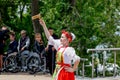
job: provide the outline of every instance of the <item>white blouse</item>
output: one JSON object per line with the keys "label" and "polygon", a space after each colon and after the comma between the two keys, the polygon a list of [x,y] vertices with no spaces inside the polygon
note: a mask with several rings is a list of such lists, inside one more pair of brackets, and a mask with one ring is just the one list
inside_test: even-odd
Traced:
{"label": "white blouse", "polygon": [[[60,47],[61,45],[62,47],[60,40],[61,39],[53,39],[52,35],[51,37],[50,35],[49,40],[55,48],[57,51],[59,47],[60,48],[60,50],[59,51],[64,53],[63,54],[63,60],[65,64],[71,64],[72,60],[73,62],[73,63],[77,60],[81,59],[80,58],[80,57],[76,55],[75,50],[73,47],[67,47],[66,49],[65,48],[61,48]],[[65,51],[64,52],[62,51],[65,49]]]}

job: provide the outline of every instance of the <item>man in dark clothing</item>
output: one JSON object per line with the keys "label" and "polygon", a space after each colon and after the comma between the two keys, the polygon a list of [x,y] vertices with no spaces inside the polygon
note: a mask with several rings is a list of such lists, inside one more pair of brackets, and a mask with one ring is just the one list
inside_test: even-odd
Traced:
{"label": "man in dark clothing", "polygon": [[18,42],[18,47],[17,47],[19,52],[26,50],[29,50],[30,43],[30,39],[27,35],[27,34],[26,30],[22,30],[21,33],[21,37]]}
{"label": "man in dark clothing", "polygon": [[[52,44],[48,41],[48,44],[46,48],[47,54],[47,58],[46,56],[47,60],[47,66],[49,70],[51,75],[53,74],[55,67],[56,55],[56,51]],[[54,34],[53,29],[51,28],[47,29],[49,30],[50,36],[51,34],[54,39],[58,39],[58,36]]]}
{"label": "man in dark clothing", "polygon": [[21,30],[21,33],[20,31],[21,36],[18,42],[18,48],[17,46],[18,52],[18,54],[17,55],[22,58],[19,59],[21,60],[17,59],[18,61],[18,66],[21,66],[21,70],[23,71],[27,70],[26,61],[25,63],[26,59],[26,55],[28,57],[29,56],[29,52],[30,40],[29,36],[27,35],[27,31],[25,30]]}
{"label": "man in dark clothing", "polygon": [[2,69],[3,60],[4,48],[4,44],[5,42],[9,37],[8,33],[9,31],[7,27],[3,26],[1,30],[0,31],[0,72]]}

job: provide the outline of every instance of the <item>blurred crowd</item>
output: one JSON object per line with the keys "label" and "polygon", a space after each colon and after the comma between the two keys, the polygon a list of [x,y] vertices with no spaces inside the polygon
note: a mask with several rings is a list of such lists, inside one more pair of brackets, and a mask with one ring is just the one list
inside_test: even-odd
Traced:
{"label": "blurred crowd", "polygon": [[[48,41],[47,45],[45,45],[43,41],[40,33],[35,33],[34,36],[34,43],[31,43],[31,41],[29,35],[28,35],[26,30],[21,30],[20,32],[20,36],[18,40],[17,41],[15,31],[9,30],[8,27],[4,26],[2,26],[2,28],[0,30],[0,72],[2,72],[3,65],[4,59],[3,60],[4,55],[6,57],[12,54],[13,56],[13,54],[16,55],[22,53],[23,51],[27,51],[26,50],[35,52],[39,54],[39,57],[42,57],[41,53],[44,51],[46,55],[45,58],[46,56],[46,69],[48,69],[48,72],[52,75],[54,71],[55,67],[55,62],[56,58],[55,60],[56,51],[52,44]],[[50,35],[53,36],[54,39],[58,39],[58,36],[54,34],[54,30],[51,28],[49,28]],[[9,43],[6,45],[6,43],[9,39]],[[8,48],[5,51],[6,46]],[[33,46],[31,49],[30,46]],[[32,44],[34,45],[31,45]]]}

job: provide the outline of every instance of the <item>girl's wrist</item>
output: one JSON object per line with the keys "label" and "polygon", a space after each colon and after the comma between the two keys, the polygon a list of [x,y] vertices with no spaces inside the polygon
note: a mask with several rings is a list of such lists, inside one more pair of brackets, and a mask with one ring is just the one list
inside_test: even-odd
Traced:
{"label": "girl's wrist", "polygon": [[73,67],[73,69],[72,67],[73,71],[76,71],[76,68]]}

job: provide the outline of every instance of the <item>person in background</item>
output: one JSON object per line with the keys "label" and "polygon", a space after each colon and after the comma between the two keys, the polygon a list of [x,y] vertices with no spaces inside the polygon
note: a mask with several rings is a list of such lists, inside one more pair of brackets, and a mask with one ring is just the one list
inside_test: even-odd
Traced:
{"label": "person in background", "polygon": [[25,50],[29,50],[30,43],[30,39],[28,35],[27,37],[27,33],[26,30],[21,30],[20,35],[21,33],[21,36],[18,42],[18,48],[17,46],[18,52],[21,52]]}
{"label": "person in background", "polygon": [[41,53],[43,52],[45,48],[42,40],[41,35],[40,33],[36,33],[35,36],[35,41],[33,47],[33,51],[39,54],[40,55],[40,59],[41,58],[43,54]]}
{"label": "person in background", "polygon": [[[53,74],[55,67],[56,56],[55,58],[56,54],[56,50],[53,45],[49,40],[47,46],[45,49],[47,52],[47,57],[46,55],[47,61],[47,66],[51,75]],[[50,34],[54,39],[58,39],[58,37],[55,33],[54,35],[54,30],[51,28],[48,29],[48,30]]]}
{"label": "person in background", "polygon": [[5,42],[9,37],[9,29],[5,26],[3,26],[0,31],[0,73],[2,70],[3,58],[4,50]]}
{"label": "person in background", "polygon": [[14,31],[10,31],[9,35],[10,39],[9,37],[10,40],[7,51],[7,55],[10,55],[11,53],[16,55],[18,51],[17,50],[18,42],[15,37],[15,32]]}
{"label": "person in background", "polygon": [[95,70],[96,78],[98,75],[98,69],[99,59],[97,55],[97,53],[94,58],[94,62]]}
{"label": "person in background", "polygon": [[[53,76],[52,80],[75,80],[74,72],[78,67],[80,61],[80,57],[76,55],[75,50],[74,48],[69,46],[70,43],[74,40],[72,36],[72,34],[70,34],[70,33],[66,31],[62,32],[61,38],[59,40],[55,40],[50,34],[48,30],[44,21],[45,20],[40,19],[40,23],[42,26],[44,30],[45,34],[47,38],[54,46],[57,51],[56,60],[56,64],[57,62],[56,66]],[[71,62],[73,61],[73,66]]]}
{"label": "person in background", "polygon": [[21,30],[20,35],[21,33],[21,36],[18,42],[18,48],[17,46],[18,52],[17,56],[22,58],[18,59],[20,58],[17,58],[18,64],[16,65],[20,66],[21,70],[22,71],[26,71],[27,69],[26,61],[26,57],[28,57],[30,52],[29,53],[30,40],[29,36],[27,34],[26,30]]}

